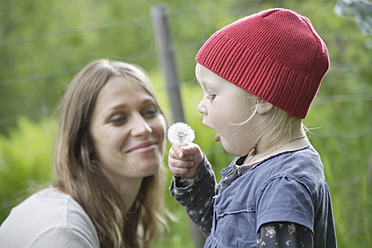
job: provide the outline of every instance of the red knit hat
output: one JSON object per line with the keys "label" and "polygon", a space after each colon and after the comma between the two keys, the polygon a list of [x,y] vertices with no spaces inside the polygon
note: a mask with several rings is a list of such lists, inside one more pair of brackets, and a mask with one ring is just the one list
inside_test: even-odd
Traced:
{"label": "red knit hat", "polygon": [[284,110],[294,117],[305,118],[322,80],[329,66],[329,61],[327,47],[317,33],[308,19],[290,10],[282,9],[270,9],[243,18],[219,30],[210,37],[201,48],[196,57],[196,61],[228,81],[266,101]]}

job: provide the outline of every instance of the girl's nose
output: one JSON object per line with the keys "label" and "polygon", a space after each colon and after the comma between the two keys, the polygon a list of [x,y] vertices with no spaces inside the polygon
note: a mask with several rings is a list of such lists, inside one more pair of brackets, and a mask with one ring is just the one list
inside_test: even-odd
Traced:
{"label": "girl's nose", "polygon": [[132,136],[137,136],[144,135],[148,134],[152,132],[152,128],[151,127],[143,117],[141,114],[136,114],[133,118],[132,128],[131,133]]}
{"label": "girl's nose", "polygon": [[197,107],[198,112],[199,112],[205,115],[206,114],[207,114],[206,108],[204,104],[204,97],[199,103]]}

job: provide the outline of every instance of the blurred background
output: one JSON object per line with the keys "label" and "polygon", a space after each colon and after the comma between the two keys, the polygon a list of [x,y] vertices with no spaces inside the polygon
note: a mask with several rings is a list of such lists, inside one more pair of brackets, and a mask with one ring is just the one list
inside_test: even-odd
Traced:
{"label": "blurred background", "polygon": [[[95,0],[56,1],[28,0],[0,0],[0,223],[2,223],[13,207],[24,200],[32,184],[44,184],[52,181],[52,157],[58,113],[57,107],[71,79],[85,65],[96,58],[106,58],[138,64],[146,70],[153,83],[161,103],[170,119],[172,118],[163,69],[159,61],[151,8],[162,4],[167,10],[173,43],[172,48],[175,57],[176,71],[180,83],[181,97],[186,120],[196,131],[196,141],[209,158],[219,180],[219,171],[230,163],[232,157],[224,152],[220,144],[212,142],[215,132],[201,125],[202,116],[195,109],[202,94],[194,76],[195,55],[206,39],[217,30],[237,19],[264,9],[278,7],[289,8],[309,18],[328,47],[331,63],[330,69],[324,79],[319,92],[304,123],[311,131],[310,140],[321,155],[330,189],[334,211],[337,236],[339,247],[372,247],[372,241],[372,85],[372,4],[366,1],[341,0],[337,1],[323,0],[304,1],[300,0],[138,0],[134,1],[124,0],[99,1]],[[176,203],[165,188],[167,207],[176,219],[169,219],[170,228],[157,247],[196,247],[183,208]],[[167,187],[172,175],[168,172]],[[167,168],[167,154],[163,162]]]}

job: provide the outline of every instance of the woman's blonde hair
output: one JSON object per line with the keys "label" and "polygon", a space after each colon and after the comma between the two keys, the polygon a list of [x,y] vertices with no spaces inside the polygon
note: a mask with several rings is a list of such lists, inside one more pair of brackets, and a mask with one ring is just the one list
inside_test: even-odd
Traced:
{"label": "woman's blonde hair", "polygon": [[[83,208],[89,216],[97,230],[101,247],[125,247],[129,248],[144,247],[150,247],[154,245],[165,224],[164,209],[164,168],[160,165],[158,172],[154,175],[144,178],[139,192],[135,201],[130,209],[126,209],[122,199],[115,187],[105,176],[95,155],[92,139],[89,132],[89,126],[97,98],[101,90],[109,79],[114,76],[121,76],[142,85],[154,99],[161,115],[165,116],[159,104],[150,81],[141,69],[133,65],[122,62],[102,59],[92,62],[83,68],[72,81],[65,94],[60,107],[60,115],[59,128],[55,146],[54,169],[56,177],[56,187],[72,196]],[[165,146],[164,140],[163,151]]]}

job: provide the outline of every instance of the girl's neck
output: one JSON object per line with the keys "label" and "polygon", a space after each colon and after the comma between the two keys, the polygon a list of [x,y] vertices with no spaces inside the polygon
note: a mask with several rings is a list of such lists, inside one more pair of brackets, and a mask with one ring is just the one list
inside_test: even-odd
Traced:
{"label": "girl's neck", "polygon": [[290,151],[299,149],[311,143],[310,142],[302,131],[298,131],[300,132],[293,133],[291,137],[280,137],[272,143],[268,143],[266,138],[262,137],[247,157],[244,162],[244,164],[252,164],[263,160],[277,154],[281,153],[285,151]]}

